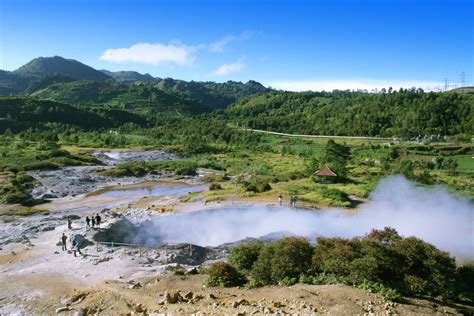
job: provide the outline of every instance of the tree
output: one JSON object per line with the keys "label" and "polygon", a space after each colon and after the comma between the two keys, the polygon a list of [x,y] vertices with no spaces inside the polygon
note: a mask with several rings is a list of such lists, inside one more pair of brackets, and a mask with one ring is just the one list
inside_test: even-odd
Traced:
{"label": "tree", "polygon": [[327,165],[340,177],[347,177],[347,164],[351,157],[350,149],[347,145],[343,144],[339,144],[331,139],[327,142],[324,155],[322,159],[322,166]]}

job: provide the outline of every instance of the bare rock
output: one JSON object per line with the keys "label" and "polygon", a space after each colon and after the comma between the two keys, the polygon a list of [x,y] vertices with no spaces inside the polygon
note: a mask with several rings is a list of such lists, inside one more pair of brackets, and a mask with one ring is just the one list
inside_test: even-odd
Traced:
{"label": "bare rock", "polygon": [[135,311],[136,312],[141,313],[145,311],[145,309],[141,303],[137,303],[139,304],[136,304],[134,309]]}
{"label": "bare rock", "polygon": [[64,307],[60,307],[56,309],[56,314],[57,314],[68,311],[70,310],[68,306],[62,306]]}
{"label": "bare rock", "polygon": [[86,310],[82,308],[80,308],[80,309],[74,312],[73,316],[85,316],[86,314]]}
{"label": "bare rock", "polygon": [[129,287],[129,289],[135,289],[142,288],[142,284],[141,286],[140,282],[137,283],[133,284],[132,283]]}
{"label": "bare rock", "polygon": [[159,305],[170,304],[174,304],[184,302],[186,301],[181,295],[179,290],[172,294],[171,294],[167,291],[165,291],[163,299],[158,302]]}
{"label": "bare rock", "polygon": [[194,295],[193,292],[190,291],[188,292],[184,295],[184,298],[188,300],[192,300]]}
{"label": "bare rock", "polygon": [[235,308],[239,307],[240,306],[244,306],[249,305],[249,302],[247,300],[243,299],[241,299],[241,300],[233,302],[232,307]]}
{"label": "bare rock", "polygon": [[209,293],[208,296],[209,299],[217,299],[217,298],[213,293]]}

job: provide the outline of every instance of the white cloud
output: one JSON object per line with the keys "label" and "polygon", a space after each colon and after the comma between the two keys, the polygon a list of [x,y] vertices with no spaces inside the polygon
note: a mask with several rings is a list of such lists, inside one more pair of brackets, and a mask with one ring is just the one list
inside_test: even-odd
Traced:
{"label": "white cloud", "polygon": [[235,40],[236,38],[236,37],[232,35],[228,35],[219,40],[208,45],[209,50],[212,52],[223,52],[226,45]]}
{"label": "white cloud", "polygon": [[213,73],[218,76],[222,76],[226,75],[240,71],[246,66],[242,61],[239,61],[235,63],[225,64],[223,64]]}
{"label": "white cloud", "polygon": [[355,79],[353,80],[332,80],[326,81],[322,80],[314,81],[273,81],[265,82],[266,85],[278,89],[292,91],[330,91],[338,89],[339,90],[365,90],[372,91],[372,90],[392,87],[394,89],[418,87],[426,90],[435,91],[439,89],[444,89],[444,82],[424,81],[409,81],[362,79]]}
{"label": "white cloud", "polygon": [[[167,44],[159,43],[138,43],[126,48],[115,48],[107,49],[100,57],[101,60],[112,62],[131,62],[155,65],[169,63],[181,66],[193,64],[195,58],[195,54],[199,51],[205,50],[214,53],[219,53],[223,52],[226,46],[230,43],[237,40],[242,41],[250,39],[254,33],[249,31],[246,31],[237,36],[233,35],[227,35],[215,42],[195,45],[187,45],[183,44],[179,41],[172,41]],[[237,67],[239,71],[244,66],[241,64],[228,65],[233,69]],[[223,67],[225,73],[227,67]],[[232,72],[236,70],[229,70]]]}
{"label": "white cloud", "polygon": [[156,65],[167,63],[175,64],[180,66],[189,65],[194,62],[194,53],[196,48],[192,46],[188,46],[180,44],[162,44],[158,43],[154,44],[146,43],[137,43],[128,48],[107,49],[101,56],[99,59],[112,62],[132,62]]}
{"label": "white cloud", "polygon": [[240,34],[236,36],[237,35],[227,35],[225,36],[221,39],[217,41],[203,46],[206,46],[210,52],[220,53],[224,51],[225,47],[230,43],[234,41],[245,41],[251,39],[255,34],[255,32],[251,31],[245,31]]}

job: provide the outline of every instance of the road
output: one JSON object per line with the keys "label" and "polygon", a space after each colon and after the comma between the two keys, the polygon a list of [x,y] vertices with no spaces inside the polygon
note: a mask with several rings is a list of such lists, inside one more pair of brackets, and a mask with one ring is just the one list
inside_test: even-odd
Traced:
{"label": "road", "polygon": [[243,130],[248,131],[260,133],[271,134],[273,135],[284,136],[302,138],[328,138],[351,139],[372,140],[379,140],[396,141],[400,141],[400,139],[398,138],[389,138],[375,137],[353,136],[340,136],[318,135],[314,135],[296,134],[292,134],[276,132],[266,131],[262,130],[254,129],[243,128]]}

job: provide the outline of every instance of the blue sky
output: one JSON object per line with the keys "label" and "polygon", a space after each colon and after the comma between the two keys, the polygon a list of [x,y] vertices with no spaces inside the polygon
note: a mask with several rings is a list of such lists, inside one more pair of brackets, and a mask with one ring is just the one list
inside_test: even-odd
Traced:
{"label": "blue sky", "polygon": [[235,0],[209,1],[81,0],[0,0],[0,69],[13,70],[35,57],[58,55],[79,60],[98,69],[119,70],[134,70],[160,77],[170,77],[188,80],[237,81],[255,80],[274,87],[295,90],[330,90],[337,88],[410,87],[414,85],[423,87],[443,85],[445,77],[452,83],[460,83],[460,73],[465,71],[466,81],[473,82],[473,21],[474,1],[467,0],[435,1],[397,1],[393,0],[363,1],[350,0],[340,1],[251,1]]}

